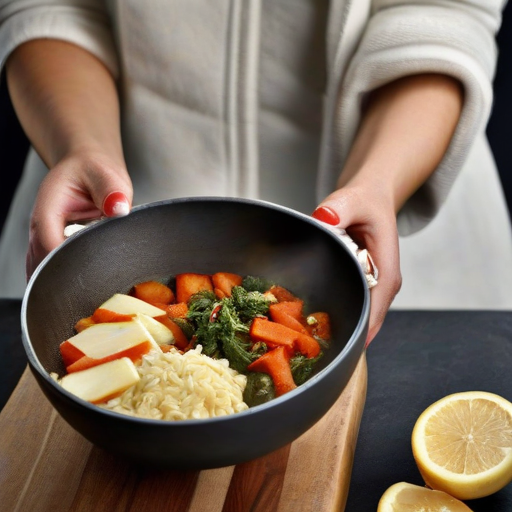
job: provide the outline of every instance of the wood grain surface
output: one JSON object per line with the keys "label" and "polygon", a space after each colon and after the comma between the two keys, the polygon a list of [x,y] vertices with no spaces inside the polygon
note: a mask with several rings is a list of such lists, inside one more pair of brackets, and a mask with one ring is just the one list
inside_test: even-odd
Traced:
{"label": "wood grain surface", "polygon": [[344,510],[348,493],[355,447],[366,395],[367,373],[365,356],[363,356],[345,390],[330,411],[312,428],[294,442],[262,458],[235,466],[201,471],[152,470],[128,463],[92,445],[66,423],[53,408],[39,389],[30,371],[26,369],[20,382],[0,415],[0,509],[4,512],[58,512],[62,511],[97,512],[147,512],[328,512]]}

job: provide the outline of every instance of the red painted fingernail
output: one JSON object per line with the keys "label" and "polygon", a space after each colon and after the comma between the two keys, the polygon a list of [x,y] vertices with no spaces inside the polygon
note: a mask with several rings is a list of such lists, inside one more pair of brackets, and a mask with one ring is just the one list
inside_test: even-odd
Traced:
{"label": "red painted fingernail", "polygon": [[115,217],[127,215],[130,211],[130,207],[129,202],[126,196],[121,192],[111,192],[105,199],[103,205],[103,210],[106,216],[111,217]]}
{"label": "red painted fingernail", "polygon": [[339,225],[340,220],[336,212],[332,209],[328,207],[323,206],[319,207],[313,212],[312,217],[325,223],[332,225]]}

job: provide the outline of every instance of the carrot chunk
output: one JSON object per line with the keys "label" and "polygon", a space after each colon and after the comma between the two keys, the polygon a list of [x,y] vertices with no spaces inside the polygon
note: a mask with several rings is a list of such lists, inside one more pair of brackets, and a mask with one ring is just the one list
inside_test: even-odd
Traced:
{"label": "carrot chunk", "polygon": [[299,300],[287,301],[283,301],[271,304],[271,309],[275,311],[280,311],[285,312],[300,322],[304,324],[305,322],[305,318],[303,314],[303,301],[298,299]]}
{"label": "carrot chunk", "polygon": [[77,333],[81,332],[92,325],[96,324],[95,323],[91,316],[78,320],[74,327],[74,328]]}
{"label": "carrot chunk", "polygon": [[166,314],[154,318],[170,329],[174,337],[174,345],[178,348],[182,350],[187,347],[189,341],[186,336],[183,332],[181,328]]}
{"label": "carrot chunk", "polygon": [[[304,325],[305,321],[302,316],[302,305],[299,301],[295,302],[286,301],[280,303],[270,304],[269,311],[270,316],[273,321],[286,326],[298,332],[307,334],[307,330]],[[298,304],[299,308],[293,306]]]}
{"label": "carrot chunk", "polygon": [[311,335],[319,338],[323,340],[330,340],[331,336],[331,327],[329,314],[325,312],[316,312],[308,315],[308,330]]}
{"label": "carrot chunk", "polygon": [[162,283],[157,281],[151,280],[134,285],[134,296],[139,299],[152,304],[169,304],[174,301],[174,293],[169,287]]}
{"label": "carrot chunk", "polygon": [[298,337],[295,341],[294,346],[295,350],[299,352],[309,358],[314,358],[320,353],[321,349],[320,345],[316,339],[306,334],[298,333]]}
{"label": "carrot chunk", "polygon": [[140,358],[151,350],[153,346],[149,341],[145,341],[130,348],[99,359],[89,357],[85,355],[70,365],[66,367],[67,372],[71,373],[83,370],[114,360],[124,357],[128,357],[134,362],[138,361]]}
{"label": "carrot chunk", "polygon": [[208,291],[213,291],[213,285],[210,275],[190,273],[184,273],[176,275],[176,298],[177,302],[183,302],[187,303],[192,295],[198,292],[207,290]]}
{"label": "carrot chunk", "polygon": [[297,387],[293,379],[289,363],[290,356],[285,347],[281,346],[270,351],[262,355],[248,366],[248,370],[258,372],[263,372],[269,374],[273,381],[276,393],[276,396],[280,396],[296,388]]}
{"label": "carrot chunk", "polygon": [[282,346],[286,347],[291,354],[295,351],[300,352],[308,358],[315,357],[320,353],[321,347],[315,339],[307,334],[302,333],[282,324],[262,318],[255,318],[252,323],[250,329],[249,334],[253,340],[265,342],[270,348],[275,348]]}
{"label": "carrot chunk", "polygon": [[284,346],[291,350],[293,349],[294,343],[299,333],[290,328],[278,323],[270,321],[264,318],[255,317],[251,325],[249,335],[255,341],[264,341],[269,347],[274,348],[280,346]]}
{"label": "carrot chunk", "polygon": [[68,341],[63,341],[59,347],[60,351],[63,362],[66,367],[74,363],[86,355],[83,352]]}
{"label": "carrot chunk", "polygon": [[214,288],[214,293],[217,298],[221,300],[222,299],[228,297],[223,290],[222,290],[218,288]]}
{"label": "carrot chunk", "polygon": [[177,302],[179,303],[172,304],[168,306],[167,306],[166,310],[167,314],[171,319],[176,318],[185,318],[188,312],[188,307],[186,303],[182,302]]}
{"label": "carrot chunk", "polygon": [[240,275],[226,272],[219,272],[212,275],[212,281],[217,298],[231,297],[231,291],[234,286],[241,286],[243,278]]}
{"label": "carrot chunk", "polygon": [[282,286],[274,285],[268,291],[273,294],[279,302],[292,301],[302,301],[288,290]]}
{"label": "carrot chunk", "polygon": [[111,323],[131,321],[133,319],[133,315],[120,314],[110,310],[101,308],[97,308],[94,312],[92,317],[93,322],[97,324],[100,323]]}

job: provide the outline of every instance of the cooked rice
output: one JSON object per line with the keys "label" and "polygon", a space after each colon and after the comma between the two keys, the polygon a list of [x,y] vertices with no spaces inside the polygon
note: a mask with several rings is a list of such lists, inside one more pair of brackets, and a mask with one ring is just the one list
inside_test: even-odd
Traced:
{"label": "cooked rice", "polygon": [[102,405],[105,409],[134,416],[153,419],[180,420],[217,417],[240,412],[248,408],[247,404],[243,401],[243,393],[247,380],[245,375],[240,374],[230,367],[226,359],[215,360],[201,353],[202,348],[199,344],[195,349],[187,351],[183,354],[174,349],[169,352],[152,351],[143,357],[141,364],[136,367],[141,378],[139,382],[127,390],[120,396]]}

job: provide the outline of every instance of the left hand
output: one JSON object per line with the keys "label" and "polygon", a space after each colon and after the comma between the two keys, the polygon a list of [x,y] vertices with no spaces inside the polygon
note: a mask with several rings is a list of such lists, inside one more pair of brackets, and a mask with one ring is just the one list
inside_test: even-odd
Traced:
{"label": "left hand", "polygon": [[371,304],[368,335],[366,345],[370,343],[381,328],[388,310],[394,298],[400,289],[402,280],[400,270],[398,237],[393,200],[388,200],[384,194],[378,192],[376,187],[370,187],[346,186],[332,193],[320,204],[311,216],[330,225],[344,229],[361,248],[366,248],[372,257],[379,272],[378,284],[371,289]]}

